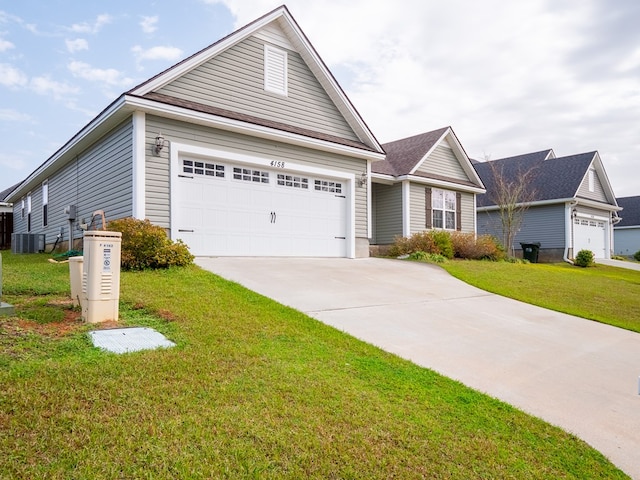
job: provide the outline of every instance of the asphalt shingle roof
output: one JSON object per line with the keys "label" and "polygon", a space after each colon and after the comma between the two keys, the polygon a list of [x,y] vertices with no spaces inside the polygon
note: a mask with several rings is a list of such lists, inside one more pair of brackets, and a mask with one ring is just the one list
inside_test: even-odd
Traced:
{"label": "asphalt shingle roof", "polygon": [[478,207],[492,206],[496,204],[491,198],[491,193],[495,188],[495,182],[490,163],[495,165],[509,181],[514,179],[533,168],[530,185],[534,195],[533,201],[541,201],[558,199],[573,198],[577,193],[579,187],[597,152],[591,152],[544,160],[549,151],[543,151],[529,154],[486,162],[473,163],[473,165],[484,184],[487,190],[486,194],[478,195],[477,200]]}
{"label": "asphalt shingle roof", "polygon": [[3,202],[8,195],[20,184],[18,183],[2,191],[0,191],[0,202]]}
{"label": "asphalt shingle roof", "polygon": [[627,226],[640,226],[640,196],[632,196],[630,197],[625,197],[617,198],[618,205],[624,209],[618,215],[623,218],[616,226],[620,227]]}
{"label": "asphalt shingle roof", "polygon": [[387,155],[385,160],[372,162],[372,172],[375,173],[397,176],[407,175],[423,158],[448,129],[450,127],[443,127],[443,128],[383,144],[382,146]]}

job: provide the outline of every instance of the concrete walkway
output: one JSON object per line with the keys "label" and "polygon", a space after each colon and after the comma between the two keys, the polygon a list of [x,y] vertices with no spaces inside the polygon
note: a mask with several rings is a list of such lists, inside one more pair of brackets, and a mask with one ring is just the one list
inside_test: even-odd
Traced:
{"label": "concrete walkway", "polygon": [[640,271],[640,263],[631,261],[625,261],[610,259],[596,259],[596,264],[601,264],[611,266],[628,269]]}
{"label": "concrete walkway", "polygon": [[197,258],[196,263],[204,268],[305,313],[354,336],[504,401],[575,434],[603,453],[632,477],[640,480],[640,334],[540,308],[491,294],[458,281],[437,266],[382,259],[219,258]]}

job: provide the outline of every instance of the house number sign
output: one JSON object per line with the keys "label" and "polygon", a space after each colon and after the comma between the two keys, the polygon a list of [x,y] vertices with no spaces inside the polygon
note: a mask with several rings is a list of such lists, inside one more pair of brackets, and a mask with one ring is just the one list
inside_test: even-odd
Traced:
{"label": "house number sign", "polygon": [[271,161],[270,164],[272,167],[284,169],[285,167],[285,162],[283,161]]}

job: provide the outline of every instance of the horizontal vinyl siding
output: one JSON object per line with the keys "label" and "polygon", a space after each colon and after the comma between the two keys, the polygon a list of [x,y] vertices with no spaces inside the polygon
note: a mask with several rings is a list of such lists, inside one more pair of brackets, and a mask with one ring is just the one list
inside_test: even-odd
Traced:
{"label": "horizontal vinyl siding", "polygon": [[596,172],[594,176],[594,191],[592,192],[589,191],[589,186],[588,175],[586,175],[583,181],[578,190],[577,196],[583,198],[600,201],[608,203],[605,192],[597,172]]}
{"label": "horizontal vinyl siding", "polygon": [[412,234],[426,230],[426,207],[425,203],[426,199],[425,194],[425,186],[413,183],[410,183],[410,233]]}
{"label": "horizontal vinyl siding", "polygon": [[[105,136],[103,140],[94,145],[49,177],[48,227],[42,228],[42,190],[39,184],[32,192],[32,233],[45,233],[47,242],[52,243],[63,227],[63,240],[68,240],[69,224],[65,208],[70,205],[76,205],[77,209],[76,225],[84,218],[88,223],[95,210],[104,210],[107,221],[132,215],[132,122],[128,120]],[[18,201],[16,217],[18,221],[13,229],[18,233],[26,232],[26,217],[21,223],[20,213],[21,205]],[[74,225],[74,238],[82,238],[82,232]]]}
{"label": "horizontal vinyl siding", "polygon": [[[146,119],[146,141],[148,145],[152,144],[158,131],[168,140],[208,148],[237,152],[271,160],[283,160],[313,166],[338,170],[355,174],[358,178],[366,169],[366,161],[272,141],[206,127],[148,115]],[[170,229],[170,171],[168,153],[169,149],[164,149],[159,156],[150,155],[150,148],[147,148],[146,165],[146,213],[151,222]],[[355,187],[355,221],[356,237],[368,238],[367,223],[367,188]]]}
{"label": "horizontal vinyl siding", "polygon": [[596,208],[588,207],[582,205],[577,207],[576,206],[576,210],[579,215],[591,215],[608,218],[610,217],[609,211]]}
{"label": "horizontal vinyl siding", "polygon": [[446,146],[439,145],[425,160],[416,171],[429,174],[433,174],[447,177],[459,180],[469,181],[469,179],[458,160],[453,153],[452,149]]}
{"label": "horizontal vinyl siding", "polygon": [[372,197],[374,216],[374,236],[373,240],[374,244],[384,245],[393,243],[395,236],[402,236],[402,188],[401,184],[388,185],[378,184],[372,184]]}
{"label": "horizontal vinyl siding", "polygon": [[632,256],[633,255],[640,250],[640,227],[635,228],[623,229],[614,229],[614,250],[616,255]]}
{"label": "horizontal vinyl siding", "polygon": [[[541,242],[541,249],[565,248],[565,212],[564,205],[549,205],[551,206],[531,207],[525,213],[520,231],[515,235],[514,248],[520,249],[520,243]],[[499,211],[478,212],[478,234],[491,234],[503,242],[503,237]]]}
{"label": "horizontal vinyl siding", "polygon": [[158,91],[164,94],[257,117],[352,140],[359,140],[345,120],[301,57],[294,51],[286,50],[288,59],[288,96],[283,96],[264,90],[264,41],[251,37],[230,48],[211,60],[189,72]]}
{"label": "horizontal vinyl siding", "polygon": [[461,195],[461,231],[465,233],[475,233],[475,222],[476,218],[474,202],[474,194],[463,192]]}

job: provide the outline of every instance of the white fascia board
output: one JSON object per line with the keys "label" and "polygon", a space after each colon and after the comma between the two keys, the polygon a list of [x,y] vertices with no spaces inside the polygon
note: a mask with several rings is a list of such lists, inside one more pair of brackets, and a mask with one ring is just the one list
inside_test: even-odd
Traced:
{"label": "white fascia board", "polygon": [[376,183],[390,185],[394,183],[396,183],[396,177],[392,176],[393,175],[388,175],[376,173],[371,173],[370,177],[372,182],[372,183]]}
{"label": "white fascia board", "polygon": [[633,225],[629,226],[614,226],[614,230],[639,230],[640,232],[640,225]]}
{"label": "white fascia board", "polygon": [[355,122],[357,133],[365,137],[369,145],[376,149],[377,152],[383,153],[382,147],[326,66],[320,57],[296,23],[286,10],[280,18],[286,22],[285,33],[293,32],[293,36],[290,40],[298,48],[298,52],[304,59],[341,112],[354,129],[354,126],[351,121]]}
{"label": "white fascia board", "polygon": [[116,114],[120,112],[125,104],[125,98],[123,94],[78,132],[57,151],[27,177],[7,198],[18,196],[25,193],[32,184],[39,181],[40,178],[44,178],[48,169],[54,165],[78,145],[83,140],[88,136],[96,132],[108,121],[112,119]]}
{"label": "white fascia board", "polygon": [[134,108],[145,112],[192,123],[196,123],[214,128],[231,131],[247,135],[264,138],[281,142],[366,160],[376,161],[384,159],[384,154],[373,152],[314,138],[309,137],[272,128],[192,110],[186,108],[163,104],[152,100],[127,96],[126,103]]}
{"label": "white fascia board", "polygon": [[[610,211],[619,211],[623,209],[620,207],[595,201],[578,198],[566,198],[562,199],[555,199],[531,202],[527,204],[529,207],[553,205],[556,204],[564,204],[571,201],[572,206],[583,206]],[[477,211],[490,211],[499,210],[499,206],[495,205],[479,207],[478,206]],[[522,203],[515,205],[521,207]]]}
{"label": "white fascia board", "polygon": [[[543,206],[558,204],[566,204],[567,202],[571,202],[575,204],[576,198],[566,198],[564,199],[556,199],[541,201],[525,203],[520,203],[516,204],[516,207],[520,207],[526,204],[528,207]],[[485,212],[498,210],[501,208],[497,205],[486,206],[478,207],[477,210],[479,212]]]}
{"label": "white fascia board", "polygon": [[399,181],[410,180],[411,182],[445,188],[451,190],[462,191],[470,193],[481,194],[487,193],[484,188],[468,186],[442,180],[438,180],[424,177],[411,175],[406,176],[401,176],[396,179]]}

